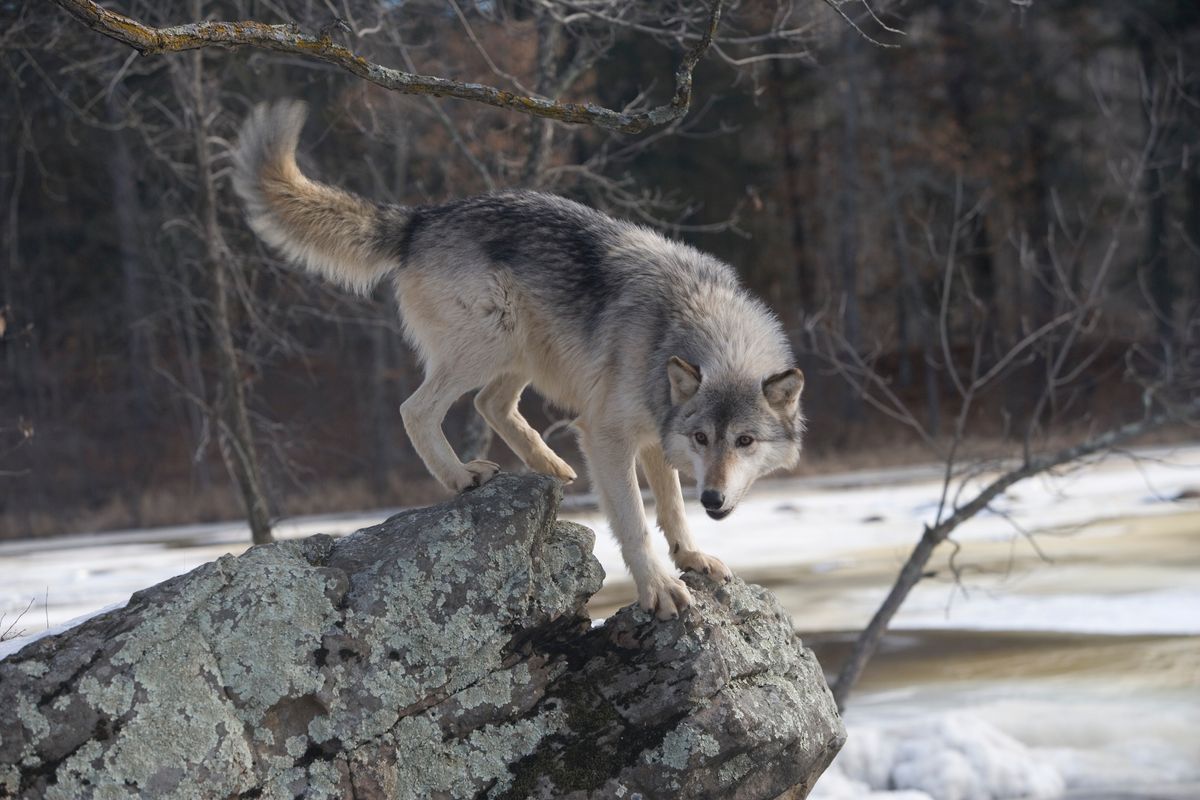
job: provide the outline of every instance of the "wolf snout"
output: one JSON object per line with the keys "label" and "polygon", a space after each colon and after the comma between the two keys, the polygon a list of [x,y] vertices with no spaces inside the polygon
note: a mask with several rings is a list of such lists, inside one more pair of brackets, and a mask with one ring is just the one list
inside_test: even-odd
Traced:
{"label": "wolf snout", "polygon": [[707,514],[711,519],[720,520],[728,516],[731,512],[733,508],[724,508],[726,499],[723,493],[711,489],[707,489],[702,492],[700,497],[701,503],[705,509]]}

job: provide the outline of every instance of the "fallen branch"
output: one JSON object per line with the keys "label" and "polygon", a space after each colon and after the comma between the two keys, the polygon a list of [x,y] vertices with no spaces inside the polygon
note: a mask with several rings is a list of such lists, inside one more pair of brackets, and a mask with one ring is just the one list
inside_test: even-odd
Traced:
{"label": "fallen branch", "polygon": [[518,94],[490,86],[406,72],[376,64],[333,41],[328,34],[314,35],[303,31],[293,23],[273,25],[255,21],[205,21],[160,28],[151,27],[129,17],[104,8],[91,0],[54,0],[57,4],[91,29],[134,48],[144,56],[214,47],[238,48],[247,47],[277,51],[329,63],[383,88],[407,94],[453,97],[568,123],[589,125],[625,133],[637,133],[683,118],[691,106],[694,68],[710,47],[721,18],[724,0],[712,0],[707,23],[697,43],[686,52],[676,70],[674,95],[667,103],[638,112],[619,111],[589,103],[571,103]]}
{"label": "fallen branch", "polygon": [[1200,413],[1200,399],[1195,399],[1181,407],[1170,409],[1111,430],[1071,447],[1031,458],[995,478],[967,503],[956,507],[951,515],[925,528],[923,535],[899,573],[891,589],[865,629],[860,634],[831,688],[839,710],[844,708],[846,699],[888,628],[892,619],[916,584],[927,574],[926,567],[933,551],[959,527],[985,509],[1008,488],[1023,480],[1097,453],[1109,451],[1122,442],[1160,428],[1170,423],[1191,419]]}

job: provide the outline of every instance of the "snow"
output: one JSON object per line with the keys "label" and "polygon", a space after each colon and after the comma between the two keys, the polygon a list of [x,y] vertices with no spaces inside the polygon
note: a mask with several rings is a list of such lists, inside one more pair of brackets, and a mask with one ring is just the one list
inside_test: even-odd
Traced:
{"label": "snow", "polygon": [[1194,635],[1200,633],[1200,589],[1164,589],[1109,596],[1090,594],[1063,594],[1056,596],[1033,596],[980,594],[954,607],[947,613],[944,603],[935,605],[928,594],[921,595],[913,605],[904,609],[895,629],[957,629],[1060,632],[1135,635]]}
{"label": "snow", "polygon": [[0,642],[0,660],[43,638],[61,633],[99,615],[125,606],[127,602],[121,601],[94,610],[56,625],[28,635],[19,636]]}
{"label": "snow", "polygon": [[[893,573],[936,510],[941,487],[934,471],[926,467],[804,480],[764,481],[726,522],[710,521],[694,502],[689,502],[689,522],[701,549],[719,556],[742,574],[789,566],[831,579],[868,563]],[[222,523],[0,543],[0,611],[9,621],[34,598],[29,618],[56,624],[127,598],[136,590],[182,573],[226,553],[244,551],[249,534],[240,523]],[[1077,631],[1099,633],[1200,633],[1200,569],[1163,579],[1150,574],[1113,597],[1084,583],[1078,591],[1025,591],[1031,584],[1007,576],[1003,586],[965,595],[956,588],[932,581],[917,588],[895,622],[894,629],[949,628]],[[963,526],[955,539],[966,545],[1003,545],[1028,550],[1016,528],[1073,533],[1072,539],[1117,537],[1126,532],[1097,522],[1127,516],[1144,518],[1200,508],[1200,502],[1174,503],[1166,499],[1200,484],[1200,447],[1144,452],[1138,465],[1118,458],[1059,479],[1036,479],[1020,484],[995,503],[1001,513],[987,513]],[[841,587],[824,620],[819,613],[796,621],[805,630],[834,630],[861,627],[881,598],[886,585],[858,589]],[[396,510],[285,520],[276,531],[281,539],[321,532],[340,535],[380,521]],[[629,580],[615,540],[598,511],[566,515],[597,530],[596,554],[613,584]],[[1054,582],[1063,580],[1063,570],[1044,570]],[[665,540],[654,537],[663,559],[667,559]]]}
{"label": "snow", "polygon": [[836,778],[826,787],[826,777],[819,780],[813,799],[861,796],[846,793],[847,789],[890,790],[884,797],[908,796],[946,800],[992,800],[1057,798],[1067,788],[1062,776],[1052,765],[1039,758],[1020,742],[980,719],[961,714],[946,714],[888,726],[866,725],[853,729],[846,745],[829,772],[842,776],[841,785]]}
{"label": "snow", "polygon": [[[238,554],[248,548],[249,533],[244,526],[233,522],[63,537],[50,540],[24,540],[0,543],[0,634],[33,600],[33,606],[15,625],[14,632],[23,630],[32,635],[48,625],[58,631],[67,620],[83,620],[112,607],[123,606],[134,592],[186,572],[228,553]],[[297,538],[323,532],[339,536],[378,522],[393,512],[306,518],[282,522],[276,530],[277,538]]]}
{"label": "snow", "polygon": [[1148,699],[1100,699],[1101,686],[1033,686],[1016,682],[964,690],[939,688],[912,696],[868,696],[847,711],[848,742],[813,790],[812,800],[992,800],[1091,797],[1102,791],[1124,791],[1123,797],[1196,797],[1191,791],[1200,789],[1200,705],[1193,694],[1151,692]]}

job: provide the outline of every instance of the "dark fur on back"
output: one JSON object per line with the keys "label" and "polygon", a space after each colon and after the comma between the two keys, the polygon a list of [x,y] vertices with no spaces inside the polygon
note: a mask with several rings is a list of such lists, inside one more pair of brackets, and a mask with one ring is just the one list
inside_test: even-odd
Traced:
{"label": "dark fur on back", "polygon": [[495,266],[509,271],[519,278],[527,278],[535,290],[596,324],[613,296],[620,292],[625,277],[604,262],[620,230],[616,221],[589,208],[560,197],[528,191],[508,191],[467,198],[439,205],[421,206],[397,215],[397,224],[381,230],[381,245],[398,258],[402,268],[416,252],[436,254],[441,243],[449,239],[474,241],[485,258]]}

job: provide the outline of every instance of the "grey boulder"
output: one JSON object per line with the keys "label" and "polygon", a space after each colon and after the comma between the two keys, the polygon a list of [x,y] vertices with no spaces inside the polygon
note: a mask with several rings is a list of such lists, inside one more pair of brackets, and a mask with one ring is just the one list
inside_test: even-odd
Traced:
{"label": "grey boulder", "polygon": [[603,581],[589,529],[555,519],[561,492],[549,477],[504,475],[446,504],[402,514],[337,541],[325,535],[255,547],[239,557],[227,556],[136,594],[127,606],[26,646],[0,664],[0,797],[91,798],[644,798],[803,798],[838,750],[845,735],[816,659],[796,640],[787,616],[767,590],[737,581],[717,587],[697,575],[685,577],[697,603],[677,620],[661,623],[633,606],[592,628],[584,606]]}

